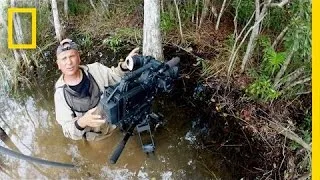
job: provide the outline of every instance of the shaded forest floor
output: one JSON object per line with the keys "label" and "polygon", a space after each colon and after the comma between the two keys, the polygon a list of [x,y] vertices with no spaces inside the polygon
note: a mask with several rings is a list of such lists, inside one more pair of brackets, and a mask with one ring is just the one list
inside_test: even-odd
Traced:
{"label": "shaded forest floor", "polygon": [[[311,127],[311,120],[306,120],[305,112],[311,109],[311,94],[297,96],[297,98],[290,100],[277,100],[271,103],[266,103],[250,100],[245,93],[245,89],[252,81],[249,75],[239,73],[235,70],[232,77],[228,80],[226,70],[229,52],[227,40],[233,32],[233,18],[228,15],[224,15],[218,32],[214,30],[215,23],[209,20],[204,23],[201,29],[196,32],[194,26],[183,29],[185,42],[181,44],[178,28],[164,34],[164,54],[167,59],[178,55],[181,59],[181,77],[177,83],[176,94],[170,97],[178,103],[184,103],[200,111],[202,117],[198,126],[199,130],[197,134],[199,140],[195,148],[203,157],[210,160],[210,156],[221,156],[224,161],[224,165],[229,169],[235,179],[296,179],[300,177],[308,177],[310,170],[310,152],[300,146],[297,136],[303,137],[306,130]],[[71,37],[81,45],[82,52],[81,57],[84,63],[99,61],[105,64],[115,64],[121,56],[123,57],[138,44],[141,46],[141,37],[143,17],[141,9],[137,9],[128,15],[120,14],[110,21],[106,21],[104,17],[94,15],[78,17],[71,17],[69,21],[65,23],[67,37]],[[207,161],[206,168],[213,171],[216,167],[215,162]],[[204,126],[210,130],[204,133],[200,131]]]}

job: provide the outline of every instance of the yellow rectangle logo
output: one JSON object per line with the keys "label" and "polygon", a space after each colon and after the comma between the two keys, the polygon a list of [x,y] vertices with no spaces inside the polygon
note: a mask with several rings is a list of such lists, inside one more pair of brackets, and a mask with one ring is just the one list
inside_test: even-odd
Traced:
{"label": "yellow rectangle logo", "polygon": [[[36,47],[36,8],[8,8],[8,48],[11,49],[35,49]],[[32,23],[31,21],[32,27],[31,25],[32,29],[31,44],[14,44],[13,41],[13,17],[14,13],[31,13]]]}

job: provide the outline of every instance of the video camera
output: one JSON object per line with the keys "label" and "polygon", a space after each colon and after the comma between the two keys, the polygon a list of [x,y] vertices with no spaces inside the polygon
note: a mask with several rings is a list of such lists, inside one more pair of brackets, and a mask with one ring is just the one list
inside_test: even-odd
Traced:
{"label": "video camera", "polygon": [[162,116],[156,114],[151,111],[152,102],[156,94],[163,92],[169,92],[172,88],[173,82],[178,76],[178,69],[177,65],[181,59],[175,58],[165,63],[161,62],[150,56],[133,56],[132,58],[125,61],[128,67],[132,72],[126,74],[118,84],[105,89],[105,95],[101,102],[110,122],[119,126],[121,130],[125,131],[126,133],[122,141],[118,145],[110,159],[111,164],[117,163],[116,162],[124,148],[127,141],[132,134],[135,127],[138,132],[143,151],[147,153],[154,152],[155,147],[151,132],[151,127],[156,125],[162,122]]}

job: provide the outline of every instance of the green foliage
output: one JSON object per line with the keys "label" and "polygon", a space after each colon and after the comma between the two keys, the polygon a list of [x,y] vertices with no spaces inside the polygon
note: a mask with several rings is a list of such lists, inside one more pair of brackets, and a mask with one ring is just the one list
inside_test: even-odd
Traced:
{"label": "green foliage", "polygon": [[271,45],[270,39],[264,36],[262,36],[259,40],[259,45],[263,47],[263,57],[262,62],[260,66],[260,70],[259,71],[255,70],[252,70],[251,75],[255,80],[246,90],[246,92],[251,98],[264,101],[271,101],[278,98],[280,96],[280,92],[277,91],[273,86],[273,85],[272,81],[276,73],[280,70],[281,66],[285,60],[286,54],[285,52],[276,52],[274,48]]}
{"label": "green foliage", "polygon": [[142,35],[142,31],[140,29],[132,28],[119,28],[121,29],[116,29],[116,32],[111,36],[103,40],[103,44],[107,45],[108,47],[109,48],[115,52],[119,51],[120,49],[125,47],[124,43],[125,41],[127,45],[129,43],[139,45],[143,44],[142,43],[142,38],[141,40]]}
{"label": "green foliage", "polygon": [[88,4],[89,3],[84,1],[80,3],[76,0],[69,0],[68,3],[69,7],[69,11],[70,15],[77,16],[77,15],[86,14],[90,12],[92,7]]}
{"label": "green foliage", "polygon": [[229,34],[224,42],[225,45],[226,43],[227,48],[231,51],[234,45],[235,41],[235,35],[233,34]]}
{"label": "green foliage", "polygon": [[290,13],[294,15],[290,25],[289,29],[284,38],[285,42],[284,44],[287,50],[288,49],[292,49],[292,48],[296,50],[296,54],[295,52],[294,57],[297,61],[300,61],[310,63],[311,57],[311,5],[310,1],[306,0],[297,0],[292,2],[292,8],[290,9]]}
{"label": "green foliage", "polygon": [[238,6],[238,23],[243,24],[244,24],[249,20],[252,15],[253,11],[254,13],[255,5],[254,0],[233,0],[231,4],[234,9],[236,9]]}
{"label": "green foliage", "polygon": [[279,33],[287,26],[290,21],[291,16],[286,7],[282,8],[270,8],[268,9],[269,11],[263,21],[263,26],[273,33],[275,34],[275,35]]}
{"label": "green foliage", "polygon": [[41,7],[37,9],[37,34],[36,32],[37,38],[37,44],[47,44],[46,40],[51,38],[50,37],[49,35],[48,35],[53,27],[48,27],[48,24],[50,24],[50,19],[47,17],[50,17],[51,13],[51,11],[46,7]]}
{"label": "green foliage", "polygon": [[173,17],[170,13],[166,12],[163,12],[165,13],[161,13],[160,20],[161,18],[160,23],[160,27],[163,32],[167,33],[174,29],[175,27],[175,22],[176,24],[174,17],[174,15]]}
{"label": "green foliage", "polygon": [[[298,127],[298,128],[300,131],[300,135],[304,141],[308,144],[311,143],[312,139],[312,118],[311,113],[308,109],[305,113],[305,116],[303,121],[302,122]],[[290,149],[293,150],[298,150],[296,149],[301,148],[301,145],[295,142],[291,142],[289,145]]]}
{"label": "green foliage", "polygon": [[142,45],[142,29],[138,28],[121,28],[117,30],[116,35],[117,36],[122,39],[124,40],[122,41],[130,42],[130,43],[138,45]]}
{"label": "green foliage", "polygon": [[284,52],[276,52],[274,48],[271,45],[270,39],[264,36],[263,35],[260,39],[260,42],[263,48],[263,59],[261,69],[262,67],[262,73],[267,76],[272,77],[276,74],[275,73],[279,71],[285,59],[286,55],[286,53]]}
{"label": "green foliage", "polygon": [[[196,10],[197,6],[196,8],[195,2],[194,4],[192,1],[190,1],[179,5],[179,8],[181,20],[183,22],[190,22],[190,19],[191,21],[193,15],[195,14]],[[200,4],[201,6],[201,3]]]}
{"label": "green foliage", "polygon": [[103,40],[103,44],[106,44],[108,47],[109,48],[115,52],[117,52],[121,47],[122,40],[121,40],[119,36],[111,36],[108,38]]}
{"label": "green foliage", "polygon": [[129,1],[124,1],[126,5],[122,8],[125,13],[126,11],[126,14],[131,14],[135,12],[137,10],[144,12],[143,11],[143,1],[141,0],[130,0],[130,3],[127,2]]}
{"label": "green foliage", "polygon": [[[289,12],[292,15],[288,30],[284,37],[283,46],[287,52],[293,50],[294,52],[291,62],[288,67],[285,73],[287,75],[294,71],[298,68],[304,67],[303,73],[300,77],[306,78],[311,76],[311,20],[311,0],[293,0]],[[311,86],[307,84],[300,84],[296,86],[287,90],[286,96],[294,95],[298,92],[302,92],[309,91]],[[288,84],[290,82],[285,82]]]}
{"label": "green foliage", "polygon": [[305,115],[304,120],[302,125],[302,129],[307,130],[311,130],[312,128],[312,117],[310,109],[309,111],[308,109],[305,113]]}
{"label": "green foliage", "polygon": [[78,35],[77,42],[78,40],[78,44],[82,47],[80,48],[84,50],[89,50],[92,46],[93,45],[93,41],[90,35],[91,34],[86,33]]}
{"label": "green foliage", "polygon": [[270,101],[275,99],[279,97],[280,93],[276,91],[273,87],[273,86],[269,77],[265,76],[261,76],[252,83],[246,90],[246,92],[252,99],[266,101]]}

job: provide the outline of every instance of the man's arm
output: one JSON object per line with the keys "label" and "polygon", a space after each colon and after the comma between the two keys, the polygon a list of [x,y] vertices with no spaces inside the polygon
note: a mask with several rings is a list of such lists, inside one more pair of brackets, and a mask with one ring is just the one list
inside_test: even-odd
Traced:
{"label": "man's arm", "polygon": [[[121,78],[128,72],[129,72],[127,65],[123,62],[119,62],[117,67],[112,67],[110,68],[103,65],[99,63],[95,63],[91,65],[94,66],[96,66],[101,78],[103,79],[104,85],[105,87],[114,85],[119,82],[120,82]],[[136,48],[130,52],[126,59],[131,58],[136,55],[139,50],[139,48]],[[92,70],[95,69],[94,67]],[[99,85],[99,82],[98,83]]]}

